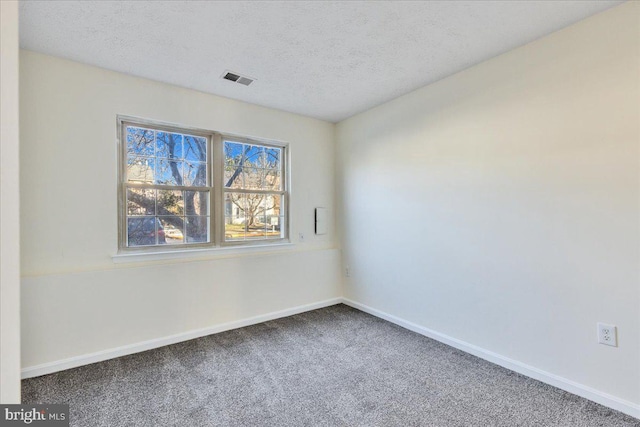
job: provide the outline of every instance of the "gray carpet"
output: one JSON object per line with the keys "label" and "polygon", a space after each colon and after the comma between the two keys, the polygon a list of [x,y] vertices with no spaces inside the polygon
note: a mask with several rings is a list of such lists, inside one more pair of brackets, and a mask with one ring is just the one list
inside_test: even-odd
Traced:
{"label": "gray carpet", "polygon": [[72,426],[414,426],[640,426],[639,420],[512,372],[344,305],[331,307],[37,378],[22,381],[24,403],[70,403]]}

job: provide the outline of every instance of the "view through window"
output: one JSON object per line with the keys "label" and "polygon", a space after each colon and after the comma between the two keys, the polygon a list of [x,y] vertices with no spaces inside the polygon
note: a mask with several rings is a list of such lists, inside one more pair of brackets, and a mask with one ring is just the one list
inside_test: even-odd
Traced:
{"label": "view through window", "polygon": [[286,146],[228,137],[213,132],[201,131],[196,132],[168,126],[121,120],[121,189],[120,249],[154,247],[158,248],[249,244],[287,239],[287,210],[285,205],[287,197],[285,170]]}
{"label": "view through window", "polygon": [[284,192],[282,174],[282,148],[241,143],[224,140],[225,163],[224,184],[225,222],[225,240],[230,241],[281,238],[284,221]]}

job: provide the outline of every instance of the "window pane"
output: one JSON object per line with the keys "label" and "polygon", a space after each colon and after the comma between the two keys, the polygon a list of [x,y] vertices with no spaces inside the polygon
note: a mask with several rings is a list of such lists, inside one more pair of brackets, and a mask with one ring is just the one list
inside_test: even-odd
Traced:
{"label": "window pane", "polygon": [[154,137],[155,139],[154,131],[135,127],[126,127],[127,152],[129,156],[154,156]]}
{"label": "window pane", "polygon": [[242,240],[251,240],[271,238],[280,238],[282,220],[280,212],[282,212],[282,198],[279,194],[237,193],[230,192],[225,195],[225,241]]}
{"label": "window pane", "polygon": [[247,213],[246,220],[245,239],[250,240],[258,240],[265,239],[266,235],[265,213],[266,209],[266,202],[267,196],[260,194],[246,194],[247,204]]}
{"label": "window pane", "polygon": [[182,175],[183,169],[183,161],[173,161],[159,158],[156,160],[155,177],[155,184],[174,185],[183,185]]}
{"label": "window pane", "polygon": [[249,167],[245,166],[243,169],[243,188],[251,190],[262,190],[264,186],[264,182],[266,170],[264,169],[253,167]]}
{"label": "window pane", "polygon": [[245,234],[245,216],[244,212],[245,208],[245,199],[244,194],[238,193],[227,193],[225,196],[225,204],[224,208],[225,214],[225,240],[244,240]]}
{"label": "window pane", "polygon": [[237,166],[241,166],[243,162],[243,144],[225,141],[224,143],[225,161],[225,165]]}
{"label": "window pane", "polygon": [[155,159],[151,158],[135,157],[129,156],[127,160],[127,181],[133,183],[145,183],[152,184],[154,180]]}
{"label": "window pane", "polygon": [[184,135],[184,158],[189,161],[196,162],[207,162],[207,149],[206,138],[187,135]]}
{"label": "window pane", "polygon": [[209,242],[209,216],[187,216],[185,219],[186,243],[204,243]]}
{"label": "window pane", "polygon": [[182,191],[176,190],[158,190],[157,210],[158,215],[169,215],[184,216],[184,200]]}
{"label": "window pane", "polygon": [[179,216],[160,216],[158,219],[161,226],[158,232],[159,238],[165,241],[162,243],[171,244],[184,244],[184,219]]}
{"label": "window pane", "polygon": [[262,194],[249,193],[244,196],[246,196],[245,209],[245,221],[247,224],[249,229],[256,226],[263,225],[264,223],[263,221],[265,209],[265,201],[266,195]]}
{"label": "window pane", "polygon": [[225,159],[224,186],[227,188],[236,188],[250,190],[270,190],[279,191],[283,190],[281,159],[283,149],[279,148],[237,143],[225,141]]}
{"label": "window pane", "polygon": [[284,200],[282,196],[278,194],[274,194],[272,195],[268,195],[265,201],[265,218],[267,234],[267,238],[279,239],[285,237],[286,224],[284,215],[285,211],[284,206]]}
{"label": "window pane", "polygon": [[275,239],[284,238],[284,217],[272,216],[267,216],[266,233],[266,237],[269,239]]}
{"label": "window pane", "polygon": [[225,166],[224,183],[225,187],[232,188],[243,188],[243,178],[242,167],[230,164]]}
{"label": "window pane", "polygon": [[181,159],[183,156],[183,136],[180,134],[158,131],[156,135],[156,156],[161,157],[175,159]]}
{"label": "window pane", "polygon": [[235,222],[233,218],[225,217],[225,241],[237,241],[245,239],[245,232],[244,225],[239,223]]}
{"label": "window pane", "polygon": [[156,190],[150,189],[139,189],[129,188],[127,191],[127,216],[150,215],[156,215]]}
{"label": "window pane", "polygon": [[184,185],[189,186],[198,186],[202,187],[207,186],[207,170],[206,163],[196,163],[186,162],[184,165]]}
{"label": "window pane", "polygon": [[265,167],[271,169],[276,169],[280,170],[281,160],[280,162],[281,156],[281,149],[277,148],[265,147],[265,163],[266,161]]}
{"label": "window pane", "polygon": [[205,216],[209,215],[209,203],[210,193],[207,191],[185,191],[185,215],[190,216]]}
{"label": "window pane", "polygon": [[271,216],[284,216],[284,212],[283,199],[281,195],[277,194],[271,194],[266,196],[266,215]]}
{"label": "window pane", "polygon": [[127,218],[127,226],[128,246],[147,246],[165,243],[164,234],[162,227],[156,217],[139,217],[135,218]]}
{"label": "window pane", "polygon": [[231,216],[244,219],[245,215],[246,203],[246,199],[245,194],[241,193],[227,193],[225,196],[226,203],[230,206],[231,212]]}
{"label": "window pane", "polygon": [[273,190],[277,191],[282,190],[282,185],[281,174],[279,170],[268,169],[264,171],[264,183],[263,190]]}
{"label": "window pane", "polygon": [[250,145],[245,145],[244,151],[245,155],[244,167],[264,167],[265,162],[264,151],[264,147],[260,146]]}

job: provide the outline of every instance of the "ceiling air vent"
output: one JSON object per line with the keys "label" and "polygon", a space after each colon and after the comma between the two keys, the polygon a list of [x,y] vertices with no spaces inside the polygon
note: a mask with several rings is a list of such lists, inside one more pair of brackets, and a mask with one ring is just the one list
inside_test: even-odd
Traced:
{"label": "ceiling air vent", "polygon": [[247,86],[251,84],[255,79],[240,75],[236,73],[228,71],[226,71],[220,76],[224,79],[241,84]]}

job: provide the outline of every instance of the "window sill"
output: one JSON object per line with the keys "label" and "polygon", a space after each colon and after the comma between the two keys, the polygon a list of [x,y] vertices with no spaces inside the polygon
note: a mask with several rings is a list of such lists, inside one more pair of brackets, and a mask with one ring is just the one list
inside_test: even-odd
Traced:
{"label": "window sill", "polygon": [[296,245],[294,243],[284,242],[285,243],[261,244],[253,246],[233,246],[212,248],[196,249],[173,250],[167,251],[120,253],[112,255],[112,261],[117,264],[122,263],[149,262],[173,259],[181,259],[196,260],[224,258],[246,256],[252,256],[282,252],[289,250]]}

